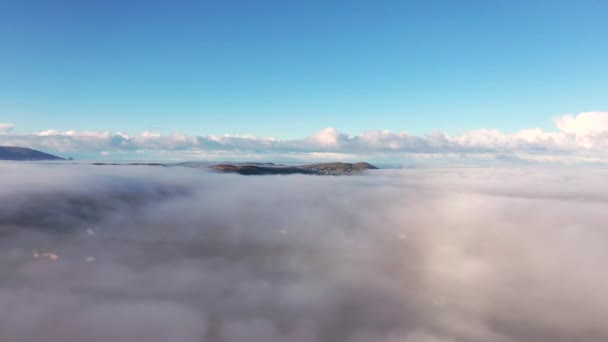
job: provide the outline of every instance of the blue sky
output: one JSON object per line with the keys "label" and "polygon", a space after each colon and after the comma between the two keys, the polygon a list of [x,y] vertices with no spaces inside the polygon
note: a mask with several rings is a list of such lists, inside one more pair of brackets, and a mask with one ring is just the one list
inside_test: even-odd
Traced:
{"label": "blue sky", "polygon": [[438,129],[455,135],[476,128],[493,128],[508,132],[535,127],[552,130],[554,115],[608,109],[608,2],[604,1],[163,1],[62,1],[0,0],[0,121],[14,124],[17,133],[54,129],[67,130],[123,131],[132,134],[147,131],[193,135],[234,133],[290,139],[305,137],[328,126],[354,135],[378,128],[420,134]]}

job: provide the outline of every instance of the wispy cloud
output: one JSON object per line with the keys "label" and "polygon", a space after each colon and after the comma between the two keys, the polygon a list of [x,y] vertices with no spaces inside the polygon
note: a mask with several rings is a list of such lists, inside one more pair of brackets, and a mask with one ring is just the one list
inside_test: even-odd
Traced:
{"label": "wispy cloud", "polygon": [[11,131],[14,127],[14,125],[13,124],[5,123],[0,123],[0,134],[5,134]]}
{"label": "wispy cloud", "polygon": [[281,140],[271,137],[223,135],[190,136],[178,133],[167,135],[151,132],[130,135],[119,132],[77,131],[61,131],[51,130],[27,134],[9,133],[13,126],[6,124],[0,125],[0,144],[31,147],[59,153],[96,153],[107,156],[117,153],[130,153],[137,152],[142,155],[174,153],[199,154],[295,155],[334,154],[385,156],[389,159],[397,154],[465,154],[475,156],[487,154],[502,155],[514,155],[526,159],[537,159],[541,156],[575,160],[608,161],[608,112],[587,112],[574,115],[564,115],[555,119],[556,131],[547,131],[537,128],[525,129],[514,134],[492,129],[473,130],[460,135],[451,135],[438,131],[419,136],[403,131],[369,131],[359,135],[352,135],[330,127],[300,140]]}

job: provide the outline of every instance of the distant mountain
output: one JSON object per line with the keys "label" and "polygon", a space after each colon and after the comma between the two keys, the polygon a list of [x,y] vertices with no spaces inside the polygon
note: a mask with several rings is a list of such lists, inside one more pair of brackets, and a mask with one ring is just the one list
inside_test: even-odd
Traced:
{"label": "distant mountain", "polygon": [[365,162],[350,164],[352,163],[333,162],[335,163],[328,163],[312,164],[296,166],[289,166],[277,164],[267,163],[235,164],[220,164],[208,166],[214,171],[226,173],[236,173],[244,175],[269,175],[292,174],[325,175],[348,175],[357,174],[367,170],[378,169],[377,167]]}
{"label": "distant mountain", "polygon": [[269,175],[292,174],[316,174],[312,170],[308,170],[297,166],[285,166],[281,165],[277,166],[266,166],[242,164],[232,165],[234,164],[216,164],[208,167],[214,171],[225,173],[237,173],[243,175]]}
{"label": "distant mountain", "polygon": [[97,163],[93,163],[90,165],[99,166],[156,166],[167,167],[167,165],[159,163],[138,163],[140,162],[134,163],[109,163],[95,162]]}
{"label": "distant mountain", "polygon": [[366,170],[377,169],[379,168],[366,162],[350,163],[335,162],[331,163],[324,163],[304,165],[299,167],[305,169],[310,170],[318,174],[340,175],[341,174],[352,174],[361,172]]}
{"label": "distant mountain", "polygon": [[28,148],[20,147],[4,146],[0,146],[0,160],[23,161],[31,161],[54,160],[65,160],[63,158],[49,154],[39,151]]}

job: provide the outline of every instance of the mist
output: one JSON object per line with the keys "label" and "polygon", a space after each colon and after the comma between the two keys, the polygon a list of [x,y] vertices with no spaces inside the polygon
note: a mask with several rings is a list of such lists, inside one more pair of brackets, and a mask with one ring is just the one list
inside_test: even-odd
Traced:
{"label": "mist", "polygon": [[608,170],[597,168],[478,168],[375,170],[360,176],[340,177],[302,176],[237,176],[180,168],[13,164],[0,164],[0,340],[4,342],[138,341],[155,342],[338,342],[427,342],[608,341],[608,274],[604,271],[608,256],[608,210]]}

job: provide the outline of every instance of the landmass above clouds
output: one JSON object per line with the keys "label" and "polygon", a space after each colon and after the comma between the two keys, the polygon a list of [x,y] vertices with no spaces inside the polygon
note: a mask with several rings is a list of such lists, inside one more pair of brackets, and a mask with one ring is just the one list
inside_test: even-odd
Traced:
{"label": "landmass above clouds", "polygon": [[148,163],[107,163],[97,162],[90,165],[101,166],[160,166],[165,167],[174,166],[208,170],[221,173],[234,173],[242,175],[286,175],[293,174],[316,175],[331,175],[335,176],[360,174],[365,171],[379,168],[366,162],[351,163],[337,162],[300,165],[286,165],[282,164],[253,162],[254,163],[234,163],[230,164],[226,163],[216,164],[189,162],[174,164]]}
{"label": "landmass above clouds", "polygon": [[28,148],[23,147],[5,146],[0,146],[0,160],[25,161],[31,161],[54,160],[65,160],[63,158],[36,150]]}

